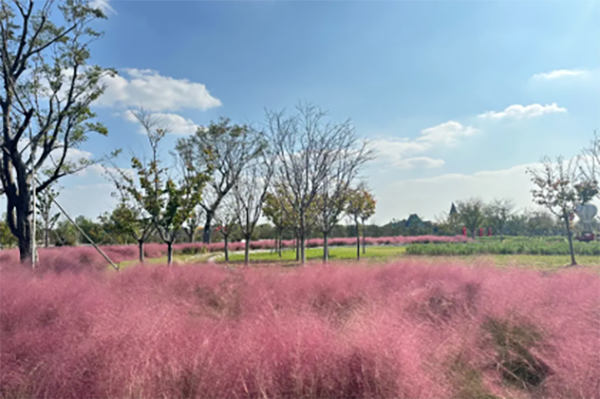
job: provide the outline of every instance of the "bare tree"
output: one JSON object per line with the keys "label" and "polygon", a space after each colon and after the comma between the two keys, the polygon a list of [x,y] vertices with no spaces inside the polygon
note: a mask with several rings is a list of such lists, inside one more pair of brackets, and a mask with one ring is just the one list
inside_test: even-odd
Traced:
{"label": "bare tree", "polygon": [[373,157],[373,152],[368,149],[366,142],[359,143],[353,129],[348,129],[340,132],[338,146],[339,154],[332,159],[324,182],[316,197],[314,204],[317,224],[324,238],[323,261],[327,262],[329,258],[328,238],[332,230],[338,223],[348,203],[351,185],[358,175],[362,166]]}
{"label": "bare tree", "polygon": [[338,123],[331,123],[326,121],[327,113],[316,106],[308,104],[296,106],[296,114],[288,116],[283,112],[267,112],[267,124],[276,159],[276,180],[286,185],[285,195],[281,196],[283,203],[282,209],[289,210],[298,220],[297,232],[299,240],[300,261],[303,265],[306,261],[305,244],[309,222],[307,218],[308,212],[317,196],[331,180],[336,170],[335,166],[345,157],[349,157],[348,150],[357,151],[347,143],[355,143],[354,133],[349,121]]}
{"label": "bare tree", "polygon": [[[14,1],[12,6],[4,0],[0,1],[0,52],[2,84],[0,91],[1,127],[0,150],[2,157],[0,168],[1,193],[7,198],[7,225],[18,240],[21,261],[25,262],[32,258],[32,197],[44,191],[58,179],[81,170],[95,161],[84,158],[74,162],[67,157],[69,150],[76,148],[83,142],[89,133],[107,134],[107,129],[102,125],[92,121],[95,115],[90,109],[90,104],[104,92],[103,77],[114,72],[87,63],[91,56],[89,44],[102,35],[90,27],[90,23],[99,18],[106,18],[100,10],[90,7],[86,1],[74,0],[63,2],[57,6],[62,15],[57,17],[58,25],[51,21],[54,1]],[[32,188],[32,173],[34,171],[45,171],[43,180],[36,184],[35,193]]]}
{"label": "bare tree", "polygon": [[260,157],[256,158],[242,170],[240,177],[233,189],[237,219],[243,236],[245,241],[245,263],[249,264],[249,247],[253,231],[262,213],[262,209],[271,181],[273,174],[273,160],[271,155],[265,148]]}
{"label": "bare tree", "polygon": [[567,161],[560,157],[553,161],[550,158],[546,157],[541,160],[542,167],[539,169],[529,168],[527,171],[536,187],[532,192],[534,201],[537,204],[545,207],[563,222],[568,239],[571,257],[571,266],[577,265],[575,258],[572,239],[572,234],[570,218],[577,205],[589,202],[598,192],[597,185],[593,185],[589,190],[589,181],[583,180],[578,172],[576,164],[574,160]]}
{"label": "bare tree", "polygon": [[216,123],[211,123],[208,128],[199,128],[192,137],[180,139],[177,144],[176,148],[180,158],[185,159],[194,164],[198,168],[211,169],[211,177],[203,193],[203,199],[200,205],[204,209],[205,222],[203,236],[203,243],[210,243],[212,221],[224,197],[233,189],[244,167],[262,151],[263,141],[257,140],[258,132],[246,125],[231,125],[229,119],[222,118]]}
{"label": "bare tree", "polygon": [[[597,131],[594,131],[592,140],[590,142],[589,147],[584,148],[578,158],[578,168],[581,174],[581,179],[588,184],[592,190],[595,186],[597,188],[600,181],[600,136]],[[595,195],[600,199],[600,192]]]}

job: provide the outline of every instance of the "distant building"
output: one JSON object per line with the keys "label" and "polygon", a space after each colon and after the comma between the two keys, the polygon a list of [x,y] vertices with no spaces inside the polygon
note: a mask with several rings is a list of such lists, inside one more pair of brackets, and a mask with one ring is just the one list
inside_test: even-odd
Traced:
{"label": "distant building", "polygon": [[451,209],[449,215],[451,217],[455,215],[457,215],[458,212],[457,211],[454,203],[451,204]]}

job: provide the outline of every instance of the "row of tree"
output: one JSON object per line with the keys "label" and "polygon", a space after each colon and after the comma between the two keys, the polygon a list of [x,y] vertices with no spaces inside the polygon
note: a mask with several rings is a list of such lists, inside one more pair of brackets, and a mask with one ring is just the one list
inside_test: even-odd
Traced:
{"label": "row of tree", "polygon": [[[450,212],[439,217],[429,230],[439,234],[460,234],[464,226],[471,237],[476,238],[478,228],[490,228],[493,235],[506,236],[549,236],[560,235],[564,233],[563,221],[551,213],[541,209],[516,212],[514,202],[509,199],[495,199],[489,202],[476,198],[456,202],[452,204]],[[581,230],[581,224],[574,220],[570,228]]]}
{"label": "row of tree", "polygon": [[359,140],[349,122],[331,123],[326,120],[326,113],[314,105],[299,105],[294,114],[268,112],[264,129],[260,130],[250,126],[233,124],[227,118],[198,129],[194,135],[179,139],[172,154],[176,161],[169,166],[159,154],[162,141],[169,129],[161,119],[142,109],[132,112],[145,130],[149,142],[150,154],[146,159],[139,156],[131,157],[131,170],[119,168],[113,160],[104,169],[115,184],[120,201],[118,208],[107,218],[121,230],[129,233],[138,243],[142,262],[144,244],[155,231],[168,247],[168,262],[172,260],[172,246],[183,228],[192,237],[200,222],[204,220],[203,241],[209,243],[215,220],[226,242],[234,224],[246,242],[246,263],[249,255],[249,243],[258,222],[263,214],[275,225],[279,236],[284,228],[291,229],[297,239],[299,261],[305,263],[305,243],[310,227],[318,226],[324,239],[324,261],[328,260],[328,238],[344,213],[352,216],[357,225],[373,215],[375,202],[364,186],[357,184],[361,167],[373,157],[365,142]]}

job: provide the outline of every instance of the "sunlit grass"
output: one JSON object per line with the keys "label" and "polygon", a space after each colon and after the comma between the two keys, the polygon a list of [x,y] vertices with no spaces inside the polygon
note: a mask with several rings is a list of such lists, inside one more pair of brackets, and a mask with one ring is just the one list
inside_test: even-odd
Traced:
{"label": "sunlit grass", "polygon": [[[499,255],[474,255],[452,256],[403,255],[405,259],[411,259],[430,264],[447,264],[448,262],[459,263],[468,266],[473,266],[482,264],[500,267],[521,267],[530,269],[545,270],[555,270],[570,265],[570,256],[566,255],[535,255],[513,254],[503,254]],[[590,267],[600,272],[600,257],[596,256],[576,256],[576,260],[579,266]]]}
{"label": "sunlit grass", "polygon": [[[175,264],[198,263],[202,263],[207,261],[209,257],[214,256],[214,254],[210,253],[206,253],[202,254],[197,254],[181,255],[177,254],[173,256],[173,263]],[[163,265],[167,263],[167,258],[165,255],[164,257],[152,258],[145,258],[144,264],[149,265]],[[140,262],[137,259],[133,260],[124,261],[118,264],[119,268],[122,269],[136,265]]]}
{"label": "sunlit grass", "polygon": [[[383,260],[402,256],[405,252],[405,247],[393,246],[375,246],[366,248],[366,252],[364,255],[361,248],[361,258]],[[275,251],[255,252],[250,252],[250,262],[256,262],[266,263],[275,262],[296,262],[296,250],[283,250],[281,258]],[[330,260],[352,260],[356,259],[357,247],[331,247],[329,250],[329,256]],[[323,256],[323,248],[308,248],[306,251],[306,260],[321,260]],[[244,259],[244,253],[234,253],[229,256],[230,262],[242,262]],[[220,255],[216,262],[224,262],[224,257]]]}

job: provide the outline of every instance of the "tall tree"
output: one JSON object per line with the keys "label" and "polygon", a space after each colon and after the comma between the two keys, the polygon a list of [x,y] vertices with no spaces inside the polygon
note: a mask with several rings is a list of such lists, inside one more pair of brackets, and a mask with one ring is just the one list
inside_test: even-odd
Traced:
{"label": "tall tree", "polygon": [[144,263],[144,245],[150,238],[155,231],[155,227],[152,219],[139,203],[125,195],[120,201],[116,208],[110,213],[101,216],[101,220],[112,236],[127,236],[132,238],[138,244],[138,258],[140,263]]}
{"label": "tall tree", "polygon": [[[578,160],[578,166],[581,174],[580,179],[588,185],[592,190],[595,185],[597,187],[600,182],[600,134],[596,131],[594,131],[592,140],[590,141],[589,146],[583,149]],[[600,192],[595,195],[600,199]]]}
{"label": "tall tree", "polygon": [[[94,115],[89,106],[104,92],[103,77],[114,72],[87,63],[91,56],[89,43],[102,35],[89,26],[92,21],[105,17],[101,10],[89,6],[85,0],[67,0],[56,5],[51,1],[14,1],[11,5],[3,0],[0,4],[0,51],[2,86],[0,90],[1,128],[0,149],[2,156],[0,171],[1,191],[7,198],[7,223],[12,233],[17,237],[21,262],[27,262],[32,256],[32,196],[44,191],[58,179],[81,170],[94,161],[89,159],[72,162],[67,156],[70,150],[79,146],[92,131],[106,136],[107,130],[103,125],[93,122]],[[44,178],[36,185],[35,194],[32,188],[32,170],[38,171],[45,170]],[[53,23],[53,13],[57,10],[60,14]]]}
{"label": "tall tree", "polygon": [[331,123],[326,120],[327,113],[316,106],[308,104],[296,106],[296,114],[288,116],[283,112],[267,112],[267,124],[271,143],[273,144],[277,167],[276,172],[276,181],[284,183],[286,187],[286,194],[283,199],[289,206],[282,207],[297,215],[300,258],[302,264],[306,263],[305,245],[309,224],[307,214],[316,197],[330,179],[337,163],[351,151],[357,151],[356,147],[347,145],[358,142],[354,138],[354,130],[349,121],[338,123]]}
{"label": "tall tree", "polygon": [[589,202],[594,196],[598,194],[598,188],[597,183],[591,182],[581,177],[573,160],[567,161],[560,157],[553,161],[550,158],[546,157],[541,160],[541,168],[528,168],[527,172],[530,176],[536,188],[532,190],[533,199],[535,203],[545,207],[563,222],[569,243],[572,266],[577,264],[575,258],[572,239],[572,234],[570,218],[577,205]]}
{"label": "tall tree", "polygon": [[235,203],[237,219],[243,236],[245,241],[245,264],[249,264],[249,247],[254,229],[262,213],[262,208],[268,191],[270,186],[274,168],[273,159],[267,147],[263,146],[260,156],[251,161],[242,171],[233,191]]}
{"label": "tall tree", "polygon": [[316,223],[324,238],[323,261],[327,262],[329,258],[329,252],[328,239],[333,229],[338,223],[347,204],[350,186],[357,177],[362,166],[373,157],[373,152],[368,149],[366,142],[359,143],[358,139],[353,130],[349,129],[339,136],[338,149],[341,149],[339,155],[332,159],[322,186],[317,195],[314,204],[316,219]]}
{"label": "tall tree", "polygon": [[162,140],[168,131],[162,120],[150,112],[141,109],[132,112],[142,126],[147,136],[151,151],[150,159],[146,161],[134,156],[131,160],[131,165],[138,179],[137,183],[132,176],[121,170],[119,174],[120,178],[115,180],[120,189],[126,191],[131,198],[135,201],[152,222],[159,235],[168,248],[168,265],[172,263],[173,252],[172,247],[183,225],[200,202],[202,190],[208,178],[207,171],[197,168],[189,159],[178,157],[180,169],[180,178],[178,183],[168,173],[168,167],[164,166],[159,156],[159,148]]}
{"label": "tall tree", "polygon": [[200,169],[211,169],[210,178],[203,193],[203,199],[200,205],[204,210],[205,222],[203,236],[203,243],[210,243],[211,233],[211,224],[218,209],[225,196],[233,189],[242,171],[260,152],[264,143],[259,137],[259,133],[247,125],[240,125],[232,124],[228,118],[221,118],[218,122],[210,124],[208,128],[198,128],[195,134],[188,138],[183,138],[178,141],[176,148],[180,158],[184,159],[193,164]]}
{"label": "tall tree", "polygon": [[466,200],[457,202],[457,208],[459,219],[464,225],[467,229],[467,231],[471,232],[473,238],[477,237],[476,236],[476,229],[481,226],[484,221],[484,205],[483,201],[477,198],[474,198]]}
{"label": "tall tree", "polygon": [[351,191],[348,197],[348,203],[345,211],[354,221],[356,228],[357,259],[360,259],[360,240],[361,220],[363,223],[362,227],[364,231],[364,222],[374,214],[376,203],[374,198],[370,192],[363,186]]}

